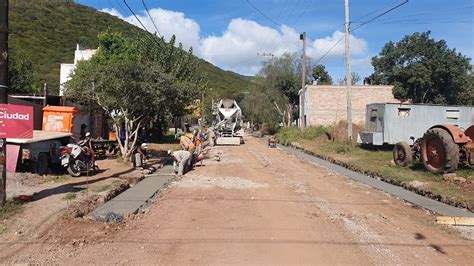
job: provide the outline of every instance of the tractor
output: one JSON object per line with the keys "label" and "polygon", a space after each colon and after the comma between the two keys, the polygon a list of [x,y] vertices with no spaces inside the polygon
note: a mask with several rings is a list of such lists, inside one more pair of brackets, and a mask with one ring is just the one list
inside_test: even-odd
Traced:
{"label": "tractor", "polygon": [[403,166],[408,166],[415,160],[421,160],[427,170],[434,174],[442,174],[454,172],[459,166],[463,164],[474,169],[474,125],[472,125],[464,131],[455,125],[444,124],[434,126],[427,130],[424,134],[422,138],[417,139],[411,138],[414,142],[412,146],[405,142],[399,142],[395,144],[393,151],[393,158],[396,165]]}

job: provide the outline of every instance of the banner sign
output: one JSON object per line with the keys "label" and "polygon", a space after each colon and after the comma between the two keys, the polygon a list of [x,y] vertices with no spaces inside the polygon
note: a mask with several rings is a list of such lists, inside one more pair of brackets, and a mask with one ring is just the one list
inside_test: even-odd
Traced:
{"label": "banner sign", "polygon": [[17,138],[28,139],[33,138],[33,107],[29,106],[14,105],[8,104],[0,104],[0,138]]}

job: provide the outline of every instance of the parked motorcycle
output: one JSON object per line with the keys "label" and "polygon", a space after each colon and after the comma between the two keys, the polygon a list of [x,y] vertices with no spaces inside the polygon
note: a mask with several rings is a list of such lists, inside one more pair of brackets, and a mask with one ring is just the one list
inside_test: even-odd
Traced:
{"label": "parked motorcycle", "polygon": [[95,164],[95,160],[94,151],[91,145],[90,138],[89,139],[90,133],[87,133],[85,139],[78,142],[77,144],[73,143],[67,144],[67,146],[60,148],[61,165],[66,168],[69,174],[74,177],[79,177],[83,173],[95,173],[98,169]]}

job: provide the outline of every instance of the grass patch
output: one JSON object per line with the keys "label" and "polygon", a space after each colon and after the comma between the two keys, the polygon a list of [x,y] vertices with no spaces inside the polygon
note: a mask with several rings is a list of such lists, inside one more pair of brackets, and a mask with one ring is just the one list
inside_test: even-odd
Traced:
{"label": "grass patch", "polygon": [[[433,175],[425,169],[422,163],[416,161],[411,167],[401,167],[397,166],[392,163],[392,152],[391,147],[387,148],[374,148],[366,149],[355,143],[349,144],[343,141],[315,141],[317,135],[322,134],[317,129],[311,129],[312,133],[306,133],[306,135],[313,138],[304,137],[306,129],[302,132],[295,128],[289,128],[281,131],[276,135],[279,142],[284,144],[297,143],[303,148],[317,155],[335,160],[343,163],[355,170],[368,173],[382,177],[391,182],[404,186],[411,187],[411,181],[418,181],[423,182],[423,186],[420,189],[442,197],[447,200],[462,203],[464,207],[474,208],[474,189],[472,185],[464,186],[454,182],[445,181],[441,175]],[[462,167],[455,172],[457,176],[465,177],[468,181],[474,182],[474,170]]]}
{"label": "grass patch", "polygon": [[331,132],[331,127],[315,126],[311,126],[304,129],[303,131],[295,127],[284,128],[280,129],[276,136],[279,142],[284,144],[288,144],[292,142],[299,142],[303,140],[312,140],[316,139],[329,132]]}
{"label": "grass patch", "polygon": [[69,180],[73,178],[69,175],[45,175],[40,179],[40,183],[45,183],[54,182],[52,183],[60,182],[64,182]]}
{"label": "grass patch", "polygon": [[65,200],[69,200],[67,201],[73,200],[77,198],[77,194],[74,192],[69,192],[62,198]]}
{"label": "grass patch", "polygon": [[112,190],[113,185],[111,184],[107,184],[95,189],[94,192],[98,192],[98,193],[110,190],[111,188]]}
{"label": "grass patch", "polygon": [[0,220],[4,220],[21,211],[22,207],[22,203],[18,201],[14,200],[8,200],[2,208],[0,208]]}

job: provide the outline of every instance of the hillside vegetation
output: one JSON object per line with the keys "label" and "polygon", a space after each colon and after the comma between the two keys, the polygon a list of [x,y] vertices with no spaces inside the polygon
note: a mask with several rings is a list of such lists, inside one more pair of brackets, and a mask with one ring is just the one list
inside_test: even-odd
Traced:
{"label": "hillside vegetation", "polygon": [[[127,38],[133,38],[148,33],[116,17],[98,11],[92,8],[67,1],[39,0],[32,1],[18,0],[10,0],[9,27],[9,43],[10,55],[13,59],[18,56],[24,57],[31,61],[34,70],[33,83],[33,91],[40,91],[44,82],[48,84],[51,92],[57,93],[59,86],[60,63],[72,63],[74,58],[74,52],[77,43],[86,48],[96,48],[98,45],[97,34],[108,29],[120,32]],[[236,73],[222,70],[203,60],[199,60],[200,64],[198,71],[208,77],[209,85],[212,89],[211,94],[217,97],[237,97],[251,85],[251,78],[242,76]]]}

